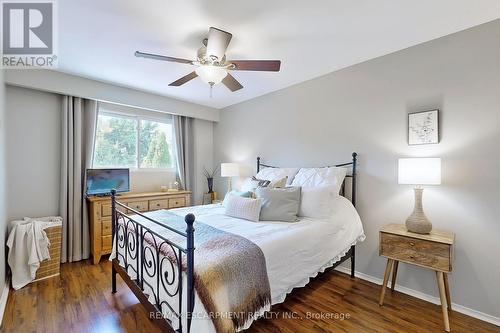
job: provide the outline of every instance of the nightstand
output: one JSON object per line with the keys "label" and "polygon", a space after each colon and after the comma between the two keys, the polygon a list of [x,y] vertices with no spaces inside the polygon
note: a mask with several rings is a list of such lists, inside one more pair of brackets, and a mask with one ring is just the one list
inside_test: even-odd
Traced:
{"label": "nightstand", "polygon": [[452,232],[436,230],[433,229],[430,234],[420,234],[408,232],[405,226],[401,224],[390,224],[383,227],[380,231],[380,240],[379,255],[388,258],[386,266],[379,304],[383,305],[384,298],[389,277],[392,272],[391,290],[394,290],[399,262],[410,264],[434,270],[436,274],[445,329],[448,333],[450,329],[448,314],[448,310],[451,310],[451,300],[448,281],[448,275],[452,270],[452,259],[453,247],[455,236]]}

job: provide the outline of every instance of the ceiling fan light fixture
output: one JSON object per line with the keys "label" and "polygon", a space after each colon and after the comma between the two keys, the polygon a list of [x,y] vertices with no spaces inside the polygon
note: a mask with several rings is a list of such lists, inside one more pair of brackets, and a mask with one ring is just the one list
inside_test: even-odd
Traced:
{"label": "ceiling fan light fixture", "polygon": [[195,71],[196,73],[205,83],[210,84],[217,84],[219,83],[227,76],[228,72],[226,68],[224,67],[209,65],[200,65]]}

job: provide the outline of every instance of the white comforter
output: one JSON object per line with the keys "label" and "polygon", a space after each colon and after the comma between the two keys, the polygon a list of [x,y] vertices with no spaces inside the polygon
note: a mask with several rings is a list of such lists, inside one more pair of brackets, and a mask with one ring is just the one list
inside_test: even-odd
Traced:
{"label": "white comforter", "polygon": [[[196,220],[228,232],[242,236],[250,240],[260,247],[265,255],[267,270],[271,291],[272,305],[283,302],[287,294],[291,292],[293,288],[302,287],[308,283],[310,278],[315,276],[338,261],[356,242],[361,241],[365,238],[360,218],[355,209],[349,201],[342,196],[335,200],[335,214],[327,220],[304,218],[294,223],[270,221],[253,222],[226,216],[221,204],[189,207],[170,210],[181,217],[189,213],[195,214]],[[193,319],[191,332],[197,332],[209,333],[216,332],[211,320],[202,314],[207,312],[196,295],[195,307],[194,311],[199,318]],[[251,321],[245,324],[244,330],[250,326]]]}

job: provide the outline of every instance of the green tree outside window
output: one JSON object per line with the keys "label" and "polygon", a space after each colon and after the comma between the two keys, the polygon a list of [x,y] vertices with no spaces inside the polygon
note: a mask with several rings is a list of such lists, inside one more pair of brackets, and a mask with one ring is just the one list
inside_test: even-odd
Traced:
{"label": "green tree outside window", "polygon": [[111,114],[107,113],[103,113],[99,115],[96,133],[94,159],[94,167],[121,167],[132,168],[136,167],[143,168],[170,168],[174,167],[171,145],[172,145],[172,127],[169,123]]}

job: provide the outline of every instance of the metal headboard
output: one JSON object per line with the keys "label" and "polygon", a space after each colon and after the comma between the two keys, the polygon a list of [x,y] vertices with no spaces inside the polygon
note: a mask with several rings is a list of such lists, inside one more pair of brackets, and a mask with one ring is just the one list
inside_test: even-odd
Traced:
{"label": "metal headboard", "polygon": [[[357,153],[353,151],[352,156],[352,161],[350,162],[333,165],[327,166],[324,167],[343,167],[352,166],[352,170],[351,174],[346,175],[346,178],[352,178],[351,185],[351,201],[354,206],[356,205],[356,183],[357,161]],[[279,168],[279,167],[261,163],[261,158],[257,156],[257,172],[260,172],[261,167],[268,168]],[[345,178],[344,180],[340,192],[342,196],[345,196]]]}

